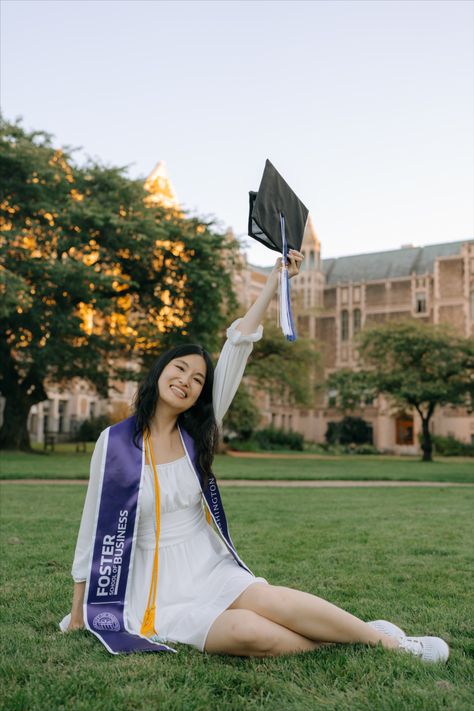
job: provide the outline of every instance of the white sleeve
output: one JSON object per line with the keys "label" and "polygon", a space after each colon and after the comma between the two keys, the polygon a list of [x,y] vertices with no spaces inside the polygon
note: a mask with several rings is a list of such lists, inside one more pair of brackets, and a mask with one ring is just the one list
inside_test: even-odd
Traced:
{"label": "white sleeve", "polygon": [[105,446],[107,430],[104,430],[97,441],[92,456],[90,467],[90,477],[79,530],[71,573],[75,582],[82,582],[87,580],[91,548],[93,541],[94,526],[99,490],[102,458]]}
{"label": "white sleeve", "polygon": [[227,339],[220,354],[214,373],[213,398],[213,406],[218,427],[221,428],[223,419],[234,397],[242,378],[248,358],[253,349],[253,343],[261,339],[263,334],[263,327],[260,323],[255,333],[244,335],[238,330],[238,325],[242,319],[239,318],[233,322],[227,330]]}

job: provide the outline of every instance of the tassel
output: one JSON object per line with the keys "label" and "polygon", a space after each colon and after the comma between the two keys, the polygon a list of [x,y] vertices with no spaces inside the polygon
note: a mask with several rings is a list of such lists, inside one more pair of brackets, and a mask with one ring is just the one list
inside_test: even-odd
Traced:
{"label": "tassel", "polygon": [[157,632],[155,628],[156,598],[157,593],[158,577],[159,540],[160,530],[160,497],[159,482],[156,469],[150,437],[148,432],[144,438],[144,445],[148,450],[148,454],[149,462],[152,467],[154,479],[155,497],[156,536],[154,558],[152,573],[152,577],[147,604],[140,630],[141,634],[147,637],[157,636]]}
{"label": "tassel", "polygon": [[279,320],[282,330],[288,341],[296,341],[296,336],[291,308],[290,293],[290,287],[287,263],[287,244],[285,230],[285,217],[280,213],[280,223],[282,242],[282,267],[279,273]]}
{"label": "tassel", "polygon": [[156,607],[155,609],[154,605],[152,608],[147,608],[144,617],[141,627],[140,632],[143,636],[150,637],[157,634],[156,633],[154,625]]}

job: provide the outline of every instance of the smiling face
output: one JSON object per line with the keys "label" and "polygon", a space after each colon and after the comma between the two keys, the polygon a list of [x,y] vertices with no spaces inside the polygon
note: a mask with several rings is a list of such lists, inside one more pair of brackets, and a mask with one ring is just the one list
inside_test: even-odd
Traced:
{"label": "smiling face", "polygon": [[206,376],[206,363],[203,357],[197,354],[191,354],[178,357],[170,361],[163,370],[158,380],[159,396],[159,401],[165,402],[178,412],[183,412],[193,406],[199,397],[202,391]]}

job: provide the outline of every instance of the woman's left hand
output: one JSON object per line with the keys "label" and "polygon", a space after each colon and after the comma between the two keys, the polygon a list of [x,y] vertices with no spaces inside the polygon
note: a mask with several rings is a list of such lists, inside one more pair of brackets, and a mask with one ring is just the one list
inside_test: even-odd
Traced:
{"label": "woman's left hand", "polygon": [[[299,273],[302,262],[304,258],[303,253],[296,250],[291,249],[288,253],[288,261],[287,265],[289,277],[291,278],[295,276]],[[278,272],[281,268],[282,261],[282,257],[279,257],[275,264],[274,270]]]}

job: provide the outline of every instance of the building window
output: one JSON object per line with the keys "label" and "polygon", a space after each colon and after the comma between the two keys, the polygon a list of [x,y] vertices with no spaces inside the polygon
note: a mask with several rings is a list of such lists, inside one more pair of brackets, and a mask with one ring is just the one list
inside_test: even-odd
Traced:
{"label": "building window", "polygon": [[58,406],[58,433],[65,433],[65,418],[67,406],[67,400],[60,400]]}
{"label": "building window", "polygon": [[282,422],[281,429],[285,430],[286,428],[286,414],[282,414],[281,420]]}
{"label": "building window", "polygon": [[355,302],[359,302],[360,300],[360,287],[354,287],[353,294],[353,299]]}
{"label": "building window", "polygon": [[310,250],[309,257],[309,270],[314,269],[315,263],[315,259],[314,250]]}
{"label": "building window", "polygon": [[349,314],[347,310],[343,310],[341,313],[341,341],[347,341],[349,337]]}
{"label": "building window", "polygon": [[52,401],[49,400],[44,406],[43,404],[43,430],[44,434],[49,433],[50,421],[50,411],[52,408]]}
{"label": "building window", "polygon": [[413,417],[402,416],[397,418],[395,423],[396,427],[396,444],[401,445],[414,445],[414,436]]}
{"label": "building window", "polygon": [[331,389],[328,393],[328,407],[335,407],[337,403],[337,390],[335,389]]}
{"label": "building window", "polygon": [[374,441],[373,424],[370,422],[366,422],[367,430],[367,442],[373,445]]}
{"label": "building window", "polygon": [[96,403],[95,401],[91,401],[90,403],[89,412],[89,416],[90,418],[94,418],[96,415]]}
{"label": "building window", "polygon": [[348,302],[348,290],[347,288],[343,288],[341,291],[341,300],[343,304],[347,304]]}
{"label": "building window", "polygon": [[416,295],[416,313],[426,313],[427,310],[426,305],[426,293],[424,292],[418,292]]}
{"label": "building window", "polygon": [[292,430],[292,417],[291,413],[288,417],[288,426],[289,430]]}
{"label": "building window", "polygon": [[358,333],[360,331],[361,325],[361,310],[357,308],[353,312],[353,330],[354,334]]}

